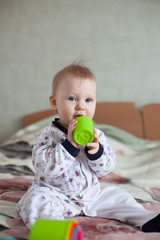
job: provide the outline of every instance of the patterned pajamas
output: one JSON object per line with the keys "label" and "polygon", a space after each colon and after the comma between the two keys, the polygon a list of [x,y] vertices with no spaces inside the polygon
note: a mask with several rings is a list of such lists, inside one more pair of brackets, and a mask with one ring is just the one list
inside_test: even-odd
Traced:
{"label": "patterned pajamas", "polygon": [[75,148],[66,138],[67,130],[58,124],[58,121],[54,121],[51,125],[45,128],[40,135],[33,149],[33,165],[36,172],[34,182],[27,192],[22,198],[17,205],[17,209],[25,224],[30,228],[38,218],[57,219],[62,219],[79,215],[84,214],[88,216],[94,216],[115,219],[130,223],[140,227],[146,222],[154,217],[159,213],[145,210],[140,204],[135,201],[131,195],[122,189],[112,186],[106,188],[101,190],[98,178],[107,174],[113,170],[116,164],[115,156],[104,135],[100,130],[96,129],[99,136],[99,151],[93,155],[88,154],[86,146],[81,146],[80,149]]}

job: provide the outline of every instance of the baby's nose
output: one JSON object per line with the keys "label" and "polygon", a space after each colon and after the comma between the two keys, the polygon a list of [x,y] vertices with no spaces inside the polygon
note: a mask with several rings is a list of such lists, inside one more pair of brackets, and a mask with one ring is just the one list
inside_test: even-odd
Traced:
{"label": "baby's nose", "polygon": [[76,110],[84,110],[85,108],[83,103],[82,102],[78,102],[76,106]]}

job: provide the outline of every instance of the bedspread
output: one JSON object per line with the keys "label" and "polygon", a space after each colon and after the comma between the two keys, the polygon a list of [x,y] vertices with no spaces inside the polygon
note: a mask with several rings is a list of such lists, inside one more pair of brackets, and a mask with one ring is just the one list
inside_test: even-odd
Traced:
{"label": "bedspread", "polygon": [[[109,174],[99,179],[102,188],[111,185],[117,185],[127,190],[139,202],[147,209],[152,211],[156,210],[160,210],[160,181],[159,177],[160,163],[160,141],[149,141],[140,139],[126,132],[114,127],[107,125],[101,125],[95,124],[95,126],[104,131],[112,148],[117,156],[117,166],[115,170]],[[31,156],[32,147],[38,135],[44,126],[51,122],[52,118],[48,118],[19,131],[1,146],[0,147],[0,231],[0,237],[6,235],[14,237],[17,239],[28,239],[29,231],[23,223],[16,211],[16,204],[26,191],[31,184],[34,176],[34,170],[32,165]],[[84,234],[85,240],[110,240],[114,239],[121,240],[160,240],[160,233],[143,233],[134,227],[118,221],[114,220],[99,218],[80,216],[75,218],[82,227]]]}

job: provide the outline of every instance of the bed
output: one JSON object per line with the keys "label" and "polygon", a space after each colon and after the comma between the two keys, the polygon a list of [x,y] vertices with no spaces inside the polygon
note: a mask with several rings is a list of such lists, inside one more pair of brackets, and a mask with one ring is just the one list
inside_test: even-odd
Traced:
{"label": "bed", "polygon": [[[152,211],[156,210],[160,210],[160,180],[159,176],[160,164],[160,130],[159,126],[160,118],[160,103],[148,104],[138,110],[133,102],[102,102],[97,104],[96,111],[94,118],[94,126],[104,131],[117,157],[117,166],[115,170],[109,174],[99,179],[101,184],[102,188],[111,185],[117,185],[123,188],[132,194],[132,196],[146,208]],[[16,239],[28,239],[29,231],[23,223],[16,211],[16,204],[26,191],[31,184],[34,176],[34,170],[32,164],[31,157],[32,147],[38,135],[44,126],[48,125],[58,114],[49,109],[43,111],[34,113],[24,116],[23,121],[23,128],[18,131],[0,146],[0,238],[14,237]],[[80,216],[76,218],[83,230],[85,240],[111,240],[115,239],[122,240],[160,240],[160,233],[144,233],[133,227],[124,223],[114,220],[99,218],[93,218]]]}

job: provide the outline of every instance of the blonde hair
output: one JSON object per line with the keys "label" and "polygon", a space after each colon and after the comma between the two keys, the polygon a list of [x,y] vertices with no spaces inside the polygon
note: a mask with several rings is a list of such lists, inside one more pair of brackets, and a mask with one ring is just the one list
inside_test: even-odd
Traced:
{"label": "blonde hair", "polygon": [[66,67],[60,71],[54,76],[52,84],[52,94],[55,94],[57,89],[58,83],[62,80],[68,76],[74,77],[82,79],[88,79],[95,80],[95,76],[94,75],[89,68],[80,63],[76,63],[76,62]]}

